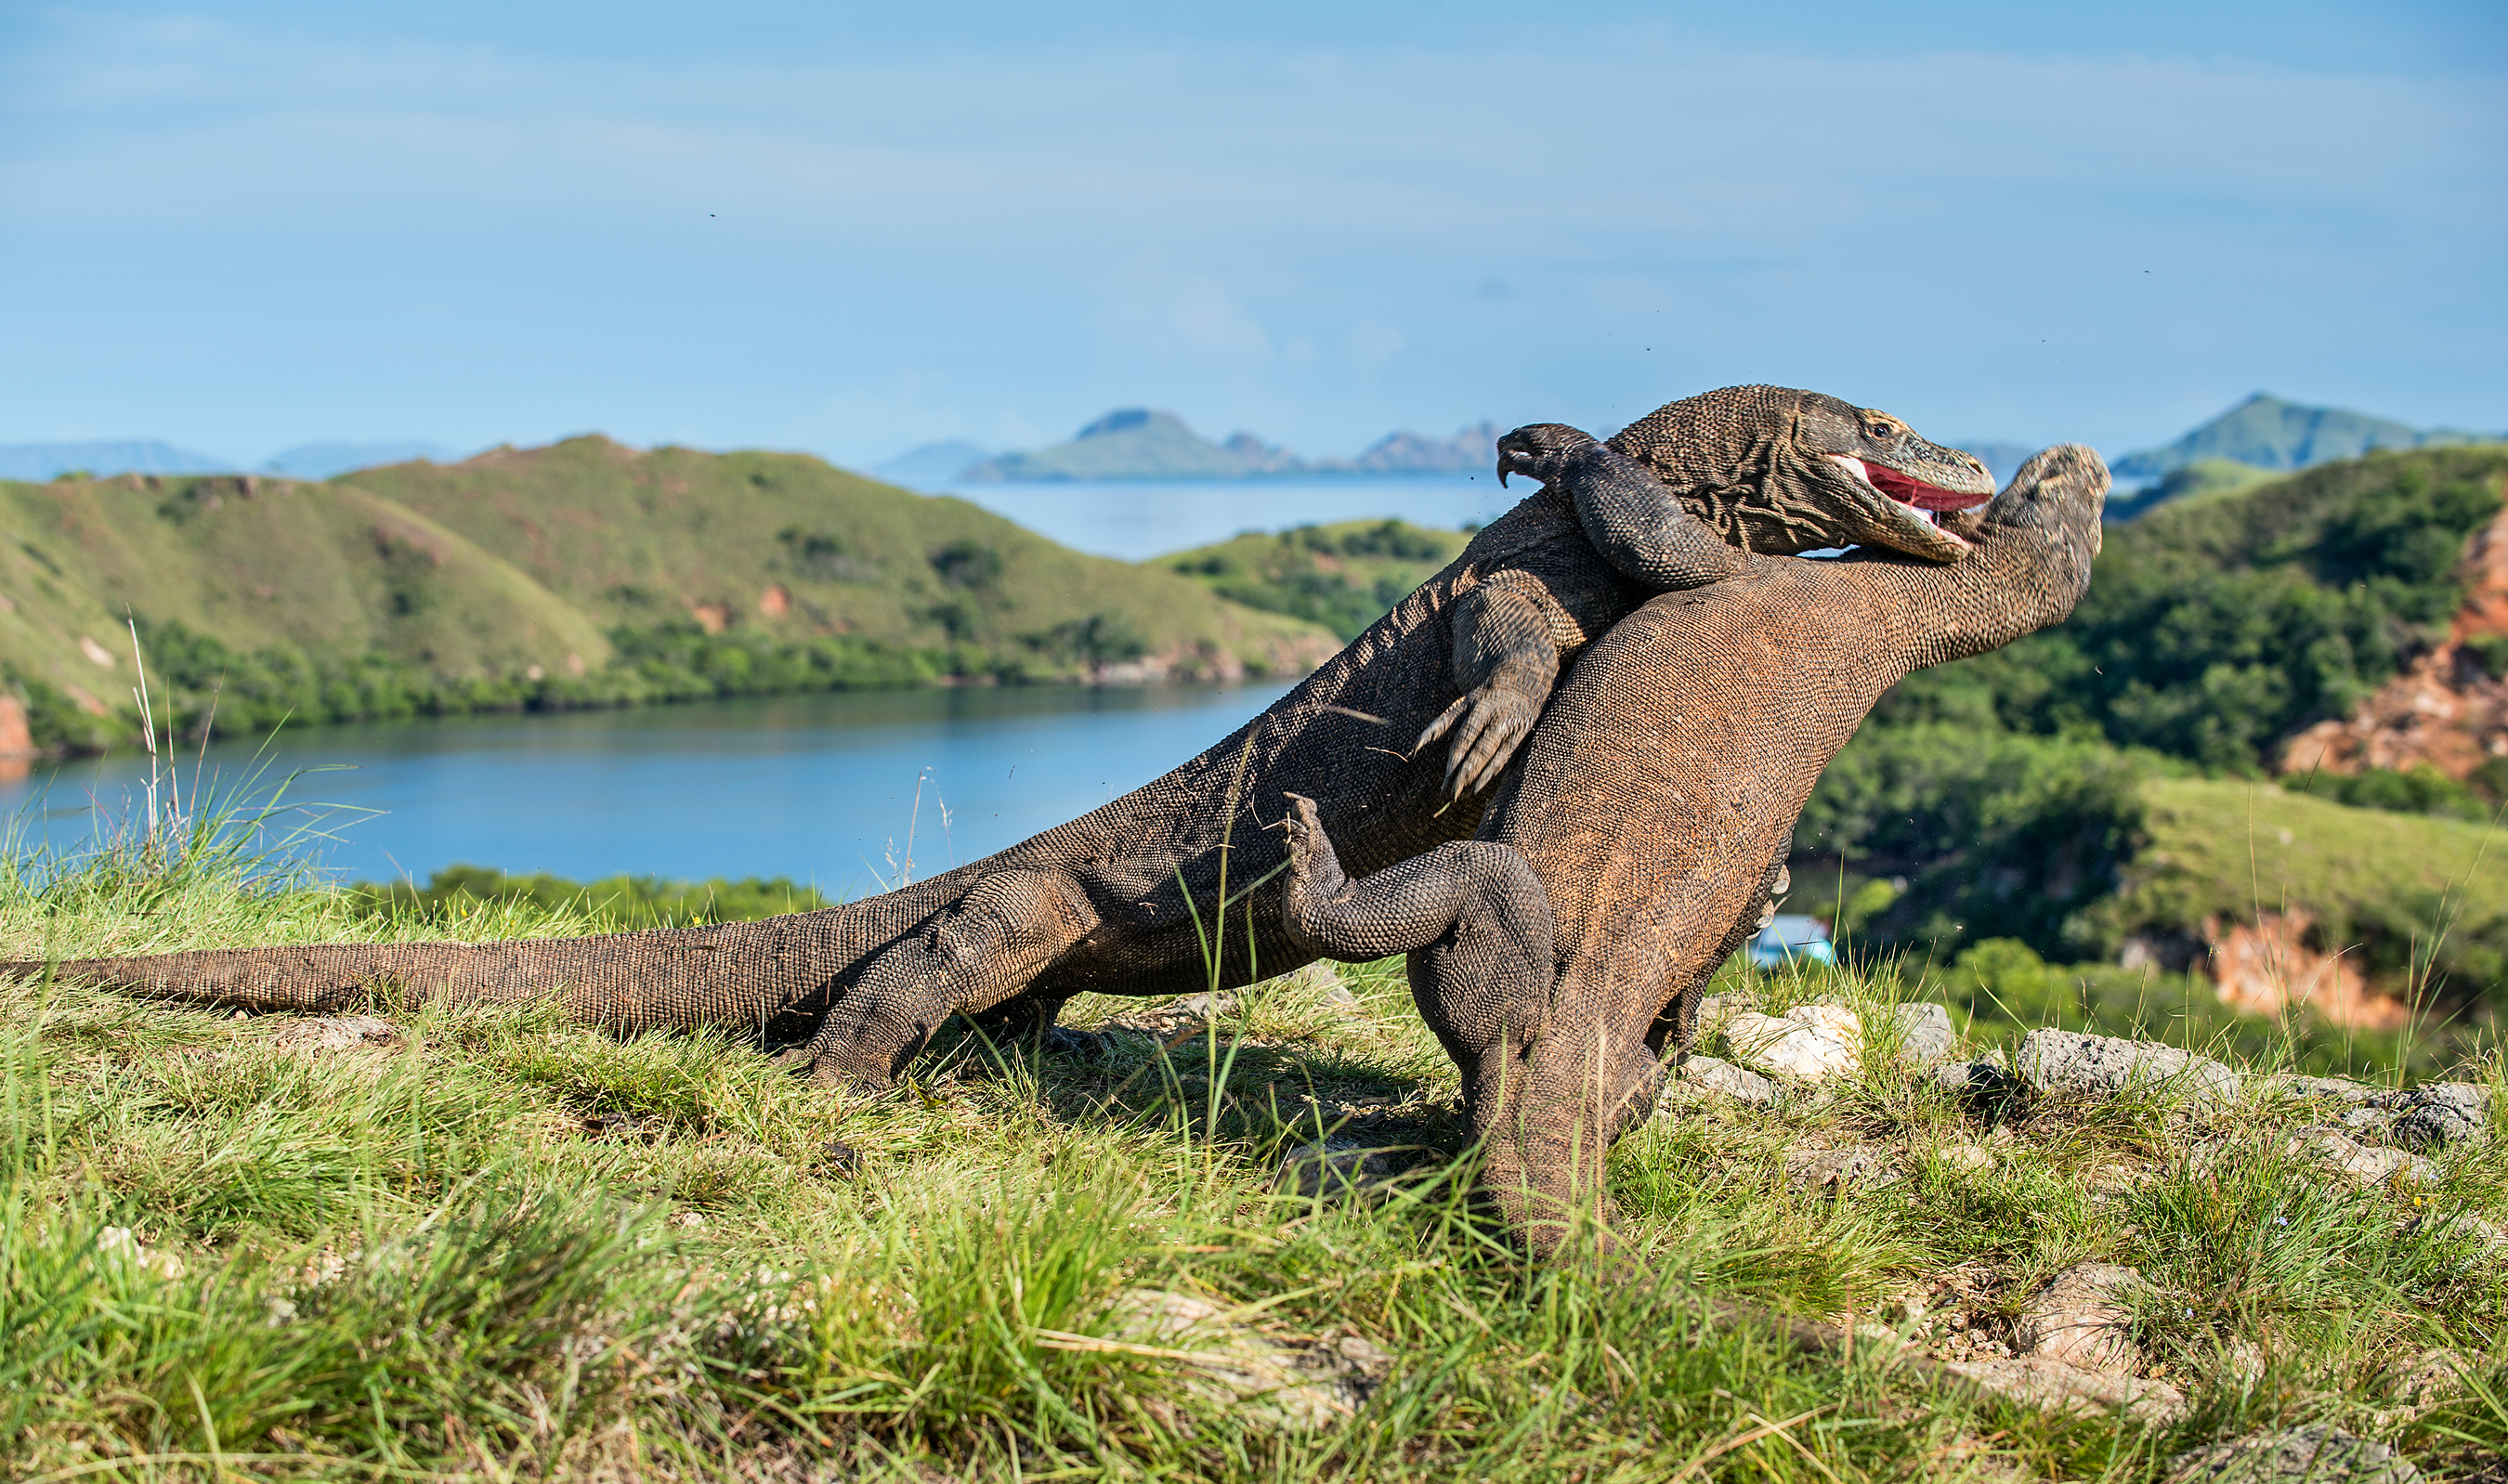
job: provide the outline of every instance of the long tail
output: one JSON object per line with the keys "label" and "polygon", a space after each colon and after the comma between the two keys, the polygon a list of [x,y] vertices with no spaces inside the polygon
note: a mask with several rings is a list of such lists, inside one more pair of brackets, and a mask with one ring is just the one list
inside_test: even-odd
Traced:
{"label": "long tail", "polygon": [[787,1036],[814,1023],[870,955],[902,935],[963,888],[953,873],[905,889],[816,912],[707,927],[646,930],[574,938],[206,950],[132,958],[0,962],[0,974],[33,978],[50,971],[61,982],[119,989],[151,997],[258,1011],[322,1012],[347,1005],[375,991],[394,991],[410,1002],[502,1003],[554,995],[572,1018],[628,1032],[710,1026]]}

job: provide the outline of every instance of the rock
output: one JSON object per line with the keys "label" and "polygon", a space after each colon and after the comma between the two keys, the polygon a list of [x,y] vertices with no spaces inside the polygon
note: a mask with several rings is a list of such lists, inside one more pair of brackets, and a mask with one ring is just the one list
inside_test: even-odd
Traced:
{"label": "rock", "polygon": [[1934,1067],[1929,1074],[1935,1086],[1972,1101],[1986,1102],[2010,1096],[2022,1086],[2000,1063],[1991,1061],[1950,1062]]}
{"label": "rock", "polygon": [[314,1055],[342,1050],[364,1048],[384,1048],[399,1044],[401,1037],[397,1030],[388,1022],[373,1016],[353,1015],[296,1019],[278,1031],[273,1038],[273,1045],[289,1050]]}
{"label": "rock", "polygon": [[2169,1461],[2165,1484],[2273,1484],[2277,1481],[2313,1484],[2410,1484],[2421,1476],[2417,1467],[2382,1443],[2360,1438],[2329,1424],[2315,1424],[2277,1432],[2261,1434],[2178,1455]]}
{"label": "rock", "polygon": [[2350,1104],[2369,1103],[2381,1095],[2379,1090],[2346,1078],[2320,1077],[2292,1074],[2273,1078],[2268,1087],[2270,1091],[2286,1097],[2316,1100],[2329,1100]]}
{"label": "rock", "polygon": [[1364,1146],[1356,1140],[1339,1137],[1299,1146],[1284,1155],[1272,1180],[1273,1190],[1307,1199],[1341,1200],[1354,1198],[1372,1206],[1390,1195],[1390,1182],[1403,1167],[1396,1151]]}
{"label": "rock", "polygon": [[2377,1136],[2384,1134],[2396,1121],[2398,1114],[2379,1107],[2363,1105],[2350,1108],[2342,1114],[2340,1120],[2342,1127],[2355,1134]]}
{"label": "rock", "polygon": [[1767,1078],[1715,1058],[1694,1054],[1684,1059],[1675,1070],[1674,1097],[1662,1100],[1661,1106],[1669,1106],[1678,1102],[1696,1102],[1724,1097],[1752,1106],[1771,1107],[1777,1100],[1777,1088]]}
{"label": "rock", "polygon": [[2468,1082],[2427,1083],[2382,1101],[2396,1116],[2388,1136],[2396,1142],[2424,1153],[2433,1152],[2457,1144],[2479,1144],[2489,1138],[2489,1090]]}
{"label": "rock", "polygon": [[1285,1340],[1230,1321],[1222,1307],[1202,1298],[1160,1290],[1134,1289],[1119,1297],[1113,1311],[1121,1340],[1112,1346],[1081,1336],[1047,1336],[1046,1343],[1056,1348],[1125,1350],[1135,1345],[1195,1367],[1188,1388],[1237,1409],[1240,1416],[1277,1428],[1307,1431],[1350,1416],[1391,1370],[1390,1357],[1363,1338]]}
{"label": "rock", "polygon": [[661,1120],[632,1112],[611,1112],[588,1115],[583,1119],[583,1129],[587,1135],[604,1139],[651,1143],[663,1134]]}
{"label": "rock", "polygon": [[1964,1142],[1955,1142],[1942,1145],[1936,1152],[1935,1158],[1944,1168],[1965,1173],[1980,1171],[1990,1168],[1994,1162],[1993,1153],[1980,1145]]}
{"label": "rock", "polygon": [[1789,1149],[1785,1157],[1789,1184],[1798,1189],[1813,1191],[1829,1190],[1841,1195],[1853,1188],[1876,1188],[1895,1182],[1899,1177],[1883,1150],[1847,1148],[1843,1149]]}
{"label": "rock", "polygon": [[1359,1002],[1330,960],[1317,959],[1270,982],[1267,989],[1287,993],[1295,997],[1309,999],[1340,1008],[1354,1008]]}
{"label": "rock", "polygon": [[1932,1068],[1950,1059],[1956,1039],[1947,1008],[1936,1003],[1907,1003],[1891,1007],[1899,1042],[1899,1061],[1910,1066]]}
{"label": "rock", "polygon": [[2016,1066],[2020,1078],[2039,1094],[2089,1098],[2109,1098],[2131,1092],[2169,1092],[2205,1105],[2216,1106],[2231,1102],[2237,1090],[2237,1076],[2222,1063],[2159,1043],[2043,1029],[2025,1035]]}
{"label": "rock", "polygon": [[1772,1073],[1803,1081],[1815,1082],[1854,1074],[1860,1067],[1860,1029],[1851,1012],[1837,1005],[1799,1006],[1781,1018],[1751,1012],[1740,1012],[1727,1019],[1724,1034],[1738,1059]]}
{"label": "rock", "polygon": [[1213,994],[1205,992],[1177,997],[1166,1009],[1184,1016],[1206,1021],[1216,1017],[1234,1013],[1237,1007],[1235,996],[1227,994]]}
{"label": "rock", "polygon": [[2474,1369],[2472,1362],[2460,1353],[2450,1349],[2438,1348],[2423,1351],[2397,1371],[2386,1389],[2389,1398],[2416,1407],[2464,1394],[2464,1377]]}
{"label": "rock", "polygon": [[108,1225],[98,1231],[95,1246],[97,1252],[109,1260],[121,1262],[164,1281],[178,1281],[186,1275],[186,1266],[177,1254],[146,1248],[130,1228]]}
{"label": "rock", "polygon": [[2314,1156],[2361,1185],[2372,1186],[2401,1180],[2411,1184],[2434,1181],[2438,1173],[2431,1161],[2400,1150],[2364,1145],[2331,1126],[2313,1126],[2298,1130],[2284,1142],[2283,1151],[2287,1157]]}
{"label": "rock", "polygon": [[1719,1032],[1734,1015],[1752,1010],[1755,1004],[1749,996],[1738,995],[1702,996],[1695,1017],[1695,1031],[1698,1041],[1707,1042]]}
{"label": "rock", "polygon": [[2130,1372],[2138,1357],[2130,1336],[2130,1294],[2148,1286],[2134,1268],[2087,1261],[2062,1271],[2033,1293],[2023,1306],[2014,1341],[2021,1354],[2050,1358],[2088,1370],[2115,1373]]}
{"label": "rock", "polygon": [[2089,1370],[2041,1355],[2013,1358],[1946,1363],[1945,1368],[1987,1389],[2042,1408],[2084,1413],[2099,1409],[2122,1409],[2134,1415],[2160,1421],[2174,1421],[2189,1411],[2183,1393],[2165,1383]]}

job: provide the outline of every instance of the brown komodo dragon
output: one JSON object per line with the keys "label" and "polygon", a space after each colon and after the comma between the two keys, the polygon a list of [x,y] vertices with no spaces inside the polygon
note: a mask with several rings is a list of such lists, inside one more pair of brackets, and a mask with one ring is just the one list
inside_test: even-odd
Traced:
{"label": "brown komodo dragon", "polygon": [[[710,1025],[756,1034],[770,1044],[801,1039],[818,1079],[885,1083],[951,1014],[996,1011],[1005,1028],[1048,1024],[1065,998],[1087,991],[1159,996],[1206,987],[1205,937],[1216,939],[1221,984],[1235,986],[1309,961],[1279,925],[1281,836],[1237,816],[1288,790],[1327,801],[1350,862],[1372,871],[1472,833],[1481,799],[1447,800],[1448,778],[1424,744],[1451,731],[1452,786],[1466,791],[1496,773],[1537,716],[1562,662],[1656,590],[1713,582],[1742,568],[1747,558],[1722,538],[1795,548],[1864,541],[1947,559],[1961,550],[1914,502],[1952,505],[1991,492],[1981,464],[1923,440],[1897,420],[1814,392],[1741,386],[1675,402],[1629,430],[1652,472],[1532,495],[1476,535],[1463,554],[1263,714],[1173,772],[1071,822],[942,876],[842,906],[751,923],[545,940],[213,950],[58,963],[60,978],[196,1002],[299,1012],[332,1008],[375,988],[396,987],[411,998],[501,1001],[556,995],[572,1017],[626,1032]],[[1222,884],[1244,927],[1219,932]]]}
{"label": "brown komodo dragon", "polygon": [[1686,1049],[1702,985],[1757,926],[1780,882],[1793,825],[1817,778],[1883,692],[1911,670],[1989,650],[2066,618],[2088,583],[2109,475],[2090,450],[2067,445],[2039,453],[1982,511],[1951,520],[1976,549],[1952,567],[1860,552],[1834,561],[1761,557],[1713,588],[1654,597],[1587,649],[1488,803],[1478,833],[1355,882],[1346,875],[1315,800],[1292,799],[1286,925],[1311,952],[1357,961],[1405,951],[1418,1007],[1461,1068],[1469,1121],[1483,1143],[1482,1189],[1538,1249],[1555,1243],[1580,1202],[1602,1203],[1602,1160],[1609,1141],[1651,1110],[1667,1041]]}

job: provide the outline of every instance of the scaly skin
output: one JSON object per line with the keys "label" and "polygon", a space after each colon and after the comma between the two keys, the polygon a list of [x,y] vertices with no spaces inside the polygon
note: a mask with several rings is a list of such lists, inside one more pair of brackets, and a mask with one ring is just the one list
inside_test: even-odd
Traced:
{"label": "scaly skin", "polygon": [[1602,1158],[1611,1140],[1650,1111],[1666,1043],[1686,1046],[1698,994],[1715,969],[1758,926],[1780,878],[1794,823],[1817,778],[1882,693],[1910,670],[1992,649],[2067,617],[2088,581],[2109,474],[2090,450],[2069,445],[2039,453],[1980,514],[1949,523],[1973,551],[1947,568],[1889,555],[1823,561],[1754,557],[1744,575],[1648,601],[1585,652],[1484,814],[1478,834],[1351,882],[1321,825],[1331,810],[1293,797],[1286,927],[1312,952],[1355,961],[1406,951],[1419,1008],[1463,1070],[1467,1110],[1484,1146],[1483,1187],[1538,1249],[1555,1243],[1574,1211],[1602,1207]]}
{"label": "scaly skin", "polygon": [[[1711,582],[1744,560],[1717,537],[1750,529],[1736,511],[1838,509],[1833,527],[1798,514],[1801,539],[1827,544],[1869,523],[1859,505],[1871,487],[1842,473],[1828,454],[1899,462],[1911,478],[1959,469],[1956,456],[1913,439],[1895,449],[1869,437],[1868,415],[1816,394],[1752,386],[1687,398],[1646,420],[1666,442],[1685,436],[1700,502],[1722,525],[1679,514],[1688,489],[1654,477],[1594,478],[1578,501],[1553,489],[1528,499],[1476,536],[1462,556],[1252,723],[1164,777],[1070,823],[945,875],[853,904],[755,923],[524,942],[220,950],[60,963],[60,977],[182,1000],[270,1010],[322,1011],[386,986],[417,1000],[504,1001],[556,995],[572,1016],[625,1032],[724,1026],[778,1043],[810,1034],[805,1056],[819,1080],[885,1083],[950,1014],[993,1012],[1005,1026],[1048,1024],[1063,999],[1086,991],[1158,996],[1205,987],[1204,934],[1218,926],[1221,883],[1231,895],[1217,972],[1232,987],[1309,960],[1280,926],[1282,842],[1252,806],[1291,790],[1324,801],[1343,830],[1344,856],[1368,872],[1472,833],[1481,799],[1449,800],[1438,758],[1404,740],[1453,729],[1457,782],[1466,789],[1503,765],[1550,691],[1561,663],[1666,582]],[[1514,468],[1565,469],[1599,447],[1567,429],[1527,429],[1509,439]],[[1580,513],[1646,582],[1626,576],[1588,542]]]}

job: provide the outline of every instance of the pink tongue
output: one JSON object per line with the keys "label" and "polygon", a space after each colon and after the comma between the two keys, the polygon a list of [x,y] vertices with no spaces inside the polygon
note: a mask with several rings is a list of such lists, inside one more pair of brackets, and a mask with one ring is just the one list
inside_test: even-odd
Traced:
{"label": "pink tongue", "polygon": [[1991,493],[1964,494],[1946,489],[1867,460],[1864,464],[1866,476],[1875,487],[1893,498],[1927,511],[1953,511],[1967,509],[1984,503],[1991,498]]}

